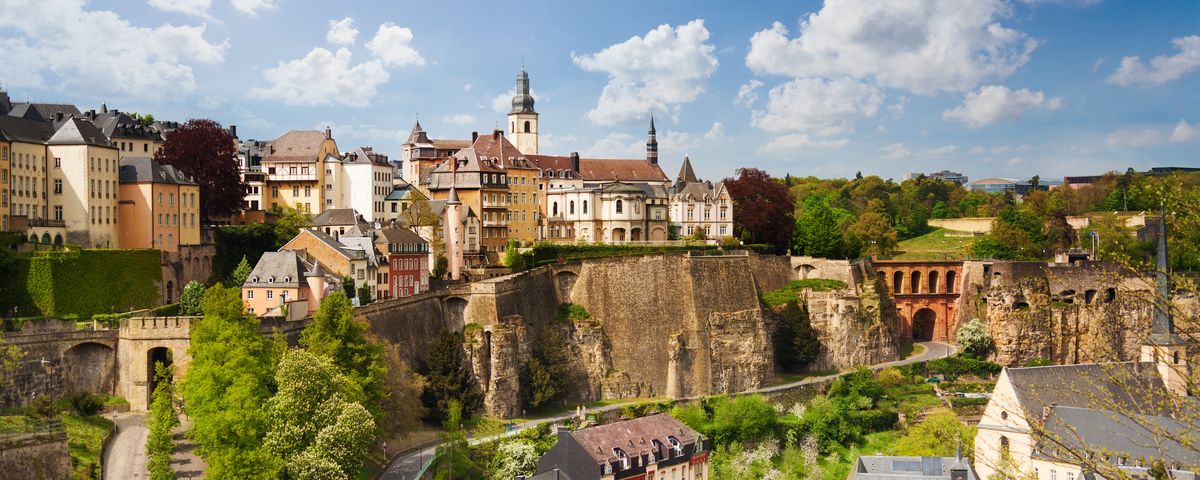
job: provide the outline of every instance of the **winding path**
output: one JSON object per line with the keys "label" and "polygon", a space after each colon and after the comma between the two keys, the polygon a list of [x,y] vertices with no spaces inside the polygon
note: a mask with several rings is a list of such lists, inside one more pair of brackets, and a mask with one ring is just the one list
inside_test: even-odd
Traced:
{"label": "winding path", "polygon": [[[383,480],[414,480],[425,464],[431,460],[439,444],[415,448],[397,454],[387,468],[377,478]],[[871,365],[867,368],[873,370],[947,357],[957,352],[957,348],[949,344],[931,341],[918,343],[925,347],[923,352],[905,359]],[[470,439],[470,443],[475,444],[517,434],[525,429],[545,423],[559,422],[572,417],[575,413],[571,412],[566,414],[532,420],[515,425],[512,431],[500,434]],[[809,377],[795,382],[756,389],[737,393],[738,394],[770,393],[789,390],[805,385],[827,381],[847,373],[840,372],[834,374],[816,377]],[[640,399],[624,403],[609,405],[588,410],[589,413],[604,412],[614,410],[644,401]],[[678,400],[691,400],[695,398],[684,398]]]}
{"label": "winding path", "polygon": [[107,450],[103,452],[104,480],[148,479],[147,460],[145,449],[148,431],[145,422],[145,415],[141,413],[133,414],[119,414],[115,420],[116,428],[113,438]]}

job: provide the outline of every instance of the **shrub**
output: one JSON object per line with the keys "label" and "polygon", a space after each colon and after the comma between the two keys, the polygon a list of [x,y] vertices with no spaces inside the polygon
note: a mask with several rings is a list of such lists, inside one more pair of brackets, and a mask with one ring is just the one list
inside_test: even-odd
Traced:
{"label": "shrub", "polygon": [[847,288],[847,283],[838,280],[818,278],[812,278],[808,279],[790,281],[784,288],[762,294],[762,300],[767,306],[774,307],[796,301],[804,301],[798,294],[806,289],[821,292],[837,290]]}
{"label": "shrub", "polygon": [[69,401],[72,408],[78,415],[85,417],[93,416],[97,414],[102,410],[104,403],[100,397],[90,392],[82,391],[70,396]]}
{"label": "shrub", "polygon": [[926,377],[930,375],[941,374],[952,379],[960,375],[973,375],[983,377],[989,377],[999,373],[1003,367],[991,362],[971,358],[961,353],[957,355],[925,362],[918,362],[904,366],[902,369],[906,375]]}
{"label": "shrub", "polygon": [[848,421],[860,430],[865,433],[885,431],[894,429],[899,419],[898,413],[894,411],[875,409],[870,410],[848,411],[846,414]]}
{"label": "shrub", "polygon": [[94,321],[109,328],[118,328],[120,324],[120,319],[127,318],[131,315],[128,313],[118,313],[116,314],[97,314],[92,316],[93,321]]}
{"label": "shrub", "polygon": [[55,406],[53,401],[47,396],[44,396],[36,398],[32,405],[32,410],[33,416],[43,418],[50,418],[56,416],[58,413],[58,408]]}
{"label": "shrub", "polygon": [[959,328],[956,334],[956,340],[960,347],[965,351],[980,357],[984,356],[992,346],[992,339],[985,324],[977,318],[970,321]]}
{"label": "shrub", "polygon": [[202,315],[201,302],[204,294],[205,288],[202,283],[195,281],[190,281],[184,288],[180,297],[179,306],[179,310],[182,315],[191,316]]}
{"label": "shrub", "polygon": [[731,398],[727,397],[719,397],[713,412],[711,427],[711,433],[717,443],[728,443],[734,441],[757,441],[765,438],[774,432],[778,414],[772,405],[762,395],[745,395]]}
{"label": "shrub", "polygon": [[571,303],[562,303],[555,318],[560,321],[569,320],[573,322],[590,320],[591,316],[583,306]]}

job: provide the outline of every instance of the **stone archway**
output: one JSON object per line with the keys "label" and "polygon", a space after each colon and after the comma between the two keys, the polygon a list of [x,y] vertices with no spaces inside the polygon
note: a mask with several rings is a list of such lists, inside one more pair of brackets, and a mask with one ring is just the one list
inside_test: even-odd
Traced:
{"label": "stone archway", "polygon": [[616,243],[624,242],[626,239],[626,234],[625,229],[621,228],[613,228],[612,232],[611,242]]}
{"label": "stone archway", "polygon": [[554,275],[555,284],[558,290],[560,303],[570,303],[572,289],[578,277],[578,275],[570,271],[562,271]]}
{"label": "stone archway", "polygon": [[445,300],[445,311],[447,316],[448,324],[453,328],[462,328],[465,324],[465,312],[468,302],[466,299],[459,297],[450,297]]}
{"label": "stone archway", "polygon": [[170,348],[161,346],[152,348],[147,351],[147,363],[146,384],[148,388],[147,393],[147,405],[153,401],[153,393],[158,384],[156,376],[156,364],[161,363],[170,371],[173,365],[173,353]]}
{"label": "stone archway", "polygon": [[630,232],[630,240],[635,242],[642,241],[642,230],[639,228],[633,228]]}
{"label": "stone archway", "polygon": [[914,340],[921,341],[930,341],[934,339],[937,322],[937,315],[932,309],[926,308],[922,308],[913,315],[912,324],[912,336]]}
{"label": "stone archway", "polygon": [[73,346],[64,352],[62,363],[65,367],[66,384],[76,391],[82,391],[111,394],[115,392],[115,370],[116,355],[114,349],[108,345],[92,342],[85,342]]}

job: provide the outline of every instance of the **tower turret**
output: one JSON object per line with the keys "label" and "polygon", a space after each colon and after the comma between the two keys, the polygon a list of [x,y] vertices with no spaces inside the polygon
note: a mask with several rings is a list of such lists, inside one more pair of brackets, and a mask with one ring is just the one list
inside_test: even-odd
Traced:
{"label": "tower turret", "polygon": [[1163,383],[1169,391],[1180,396],[1190,396],[1190,363],[1187,357],[1186,347],[1188,342],[1175,333],[1171,312],[1169,268],[1167,250],[1165,205],[1159,223],[1155,274],[1156,278],[1156,289],[1154,301],[1151,335],[1142,343],[1140,359],[1143,362],[1154,362]]}
{"label": "tower turret", "polygon": [[651,113],[650,123],[646,148],[647,161],[652,164],[658,164],[658,142],[656,138],[656,132],[653,115]]}
{"label": "tower turret", "polygon": [[523,65],[517,77],[516,92],[512,100],[512,109],[508,116],[510,123],[510,140],[522,154],[529,155],[538,154],[538,114],[534,108],[534,98],[530,92],[529,77]]}

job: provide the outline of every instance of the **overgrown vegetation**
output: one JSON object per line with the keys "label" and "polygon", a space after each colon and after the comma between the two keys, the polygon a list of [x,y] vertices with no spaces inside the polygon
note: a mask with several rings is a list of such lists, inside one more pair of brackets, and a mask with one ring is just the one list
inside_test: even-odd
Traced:
{"label": "overgrown vegetation", "polygon": [[451,401],[457,403],[461,414],[468,416],[482,405],[482,394],[472,375],[463,353],[463,333],[444,330],[439,335],[431,348],[424,366],[421,371],[428,382],[421,398],[428,412],[428,419],[439,423],[447,419],[450,412]]}
{"label": "overgrown vegetation", "polygon": [[811,279],[797,280],[790,281],[784,288],[762,294],[761,299],[768,307],[775,307],[792,302],[803,301],[800,295],[805,290],[811,290],[820,292],[824,292],[848,288],[845,282],[838,280],[818,278],[809,278]]}
{"label": "overgrown vegetation", "polygon": [[780,368],[785,371],[794,372],[802,371],[817,358],[821,350],[821,345],[817,333],[812,327],[806,301],[790,301],[778,315],[778,320],[773,336],[776,360]]}
{"label": "overgrown vegetation", "polygon": [[569,362],[564,347],[566,341],[557,329],[551,327],[543,330],[534,344],[531,357],[521,369],[520,382],[525,403],[529,409],[534,410],[544,406],[556,403],[572,389],[568,366]]}
{"label": "overgrown vegetation", "polygon": [[134,310],[158,305],[160,298],[159,284],[162,280],[161,255],[157,250],[84,249],[77,251],[34,252],[22,255],[14,255],[9,251],[0,254],[0,311],[11,313],[15,306],[18,314],[35,315],[62,315],[73,314],[87,319],[95,314]]}
{"label": "overgrown vegetation", "polygon": [[180,424],[174,405],[174,391],[170,369],[161,363],[155,363],[155,376],[157,383],[153,395],[147,422],[148,430],[146,444],[146,451],[148,459],[147,467],[152,480],[171,480],[176,477],[170,463],[170,458],[174,448],[171,430]]}
{"label": "overgrown vegetation", "polygon": [[626,244],[569,244],[537,243],[529,250],[521,255],[524,260],[523,265],[530,268],[561,260],[568,261],[619,256],[684,252],[692,250],[702,251],[715,250],[717,245],[700,244],[696,245],[663,245],[653,246]]}
{"label": "overgrown vegetation", "polygon": [[571,303],[562,303],[559,307],[555,319],[559,321],[569,321],[573,322],[586,321],[592,318],[591,316],[583,306]]}
{"label": "overgrown vegetation", "polygon": [[992,338],[988,330],[986,325],[982,320],[975,318],[960,327],[956,333],[956,340],[959,346],[966,352],[971,354],[976,357],[983,357],[992,347]]}

